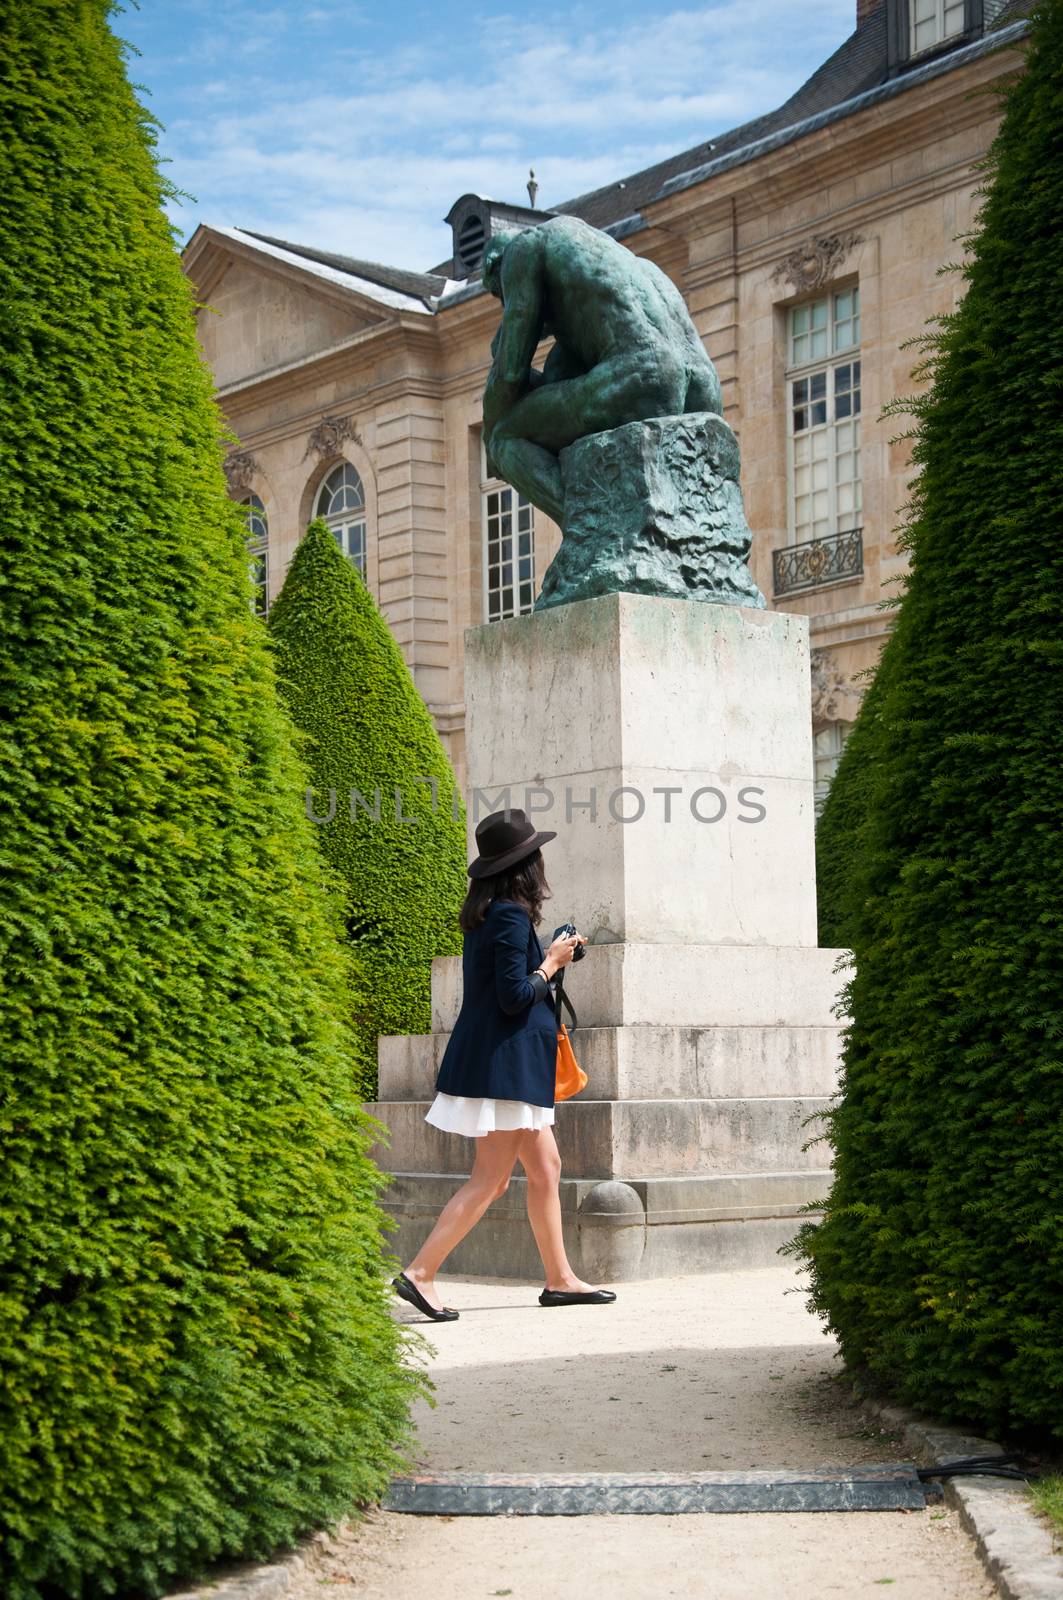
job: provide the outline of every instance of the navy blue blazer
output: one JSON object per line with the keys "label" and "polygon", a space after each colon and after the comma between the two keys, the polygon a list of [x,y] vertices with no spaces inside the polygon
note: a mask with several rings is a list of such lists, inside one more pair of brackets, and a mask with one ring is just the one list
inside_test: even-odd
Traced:
{"label": "navy blue blazer", "polygon": [[436,1077],[436,1090],[450,1095],[521,1100],[536,1105],[553,1106],[556,1085],[557,1029],[551,1002],[527,976],[545,956],[529,914],[514,901],[493,900],[482,923],[463,938],[463,1002]]}

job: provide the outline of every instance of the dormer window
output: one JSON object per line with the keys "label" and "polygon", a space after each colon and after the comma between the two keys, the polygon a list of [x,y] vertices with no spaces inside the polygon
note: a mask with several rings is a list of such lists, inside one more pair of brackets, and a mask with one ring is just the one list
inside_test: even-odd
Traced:
{"label": "dormer window", "polygon": [[953,37],[964,33],[966,26],[966,0],[909,0],[909,25],[910,29],[909,50],[913,57],[931,49]]}
{"label": "dormer window", "polygon": [[983,33],[985,9],[984,0],[885,0],[889,73],[891,77],[915,68],[939,54],[956,49],[980,37]]}

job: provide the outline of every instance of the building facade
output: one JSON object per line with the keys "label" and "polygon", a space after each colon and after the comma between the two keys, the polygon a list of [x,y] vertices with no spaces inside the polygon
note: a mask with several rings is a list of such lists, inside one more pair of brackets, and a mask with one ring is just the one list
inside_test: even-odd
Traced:
{"label": "building facade", "polygon": [[275,594],[310,518],[323,514],[386,614],[462,781],[464,777],[463,633],[467,627],[529,610],[561,537],[556,526],[487,474],[480,438],[481,398],[500,308],[477,281],[481,253],[493,229],[532,226],[559,212],[580,216],[658,264],[678,284],[722,381],[725,416],[739,436],[753,575],[772,608],[810,616],[818,797],[822,799],[890,624],[886,607],[905,566],[896,546],[910,475],[902,422],[881,416],[887,402],[913,391],[911,343],[956,302],[962,280],[942,269],[956,260],[978,209],[978,171],[1001,115],[993,87],[1022,66],[1022,9],[985,0],[859,0],[854,33],[793,97],[771,114],[550,212],[463,195],[450,210],[455,254],[431,273],[408,272],[234,229],[199,227],[184,259],[200,303],[200,336],[226,416],[240,441],[226,463],[231,493],[245,505],[261,610]]}

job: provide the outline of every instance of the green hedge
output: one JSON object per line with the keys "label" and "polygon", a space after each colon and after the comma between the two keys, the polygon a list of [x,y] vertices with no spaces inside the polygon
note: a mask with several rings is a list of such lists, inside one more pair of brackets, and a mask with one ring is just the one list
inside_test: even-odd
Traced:
{"label": "green hedge", "polygon": [[410,1400],[424,1388],[387,1301],[376,1171],[366,1155],[371,1130],[351,1087],[351,1042],[340,1021],[349,986],[340,921],[301,801],[305,779],[277,693],[265,630],[253,617],[241,518],[224,495],[218,417],[195,340],[191,300],[164,216],[151,130],[131,94],[103,0],[23,0],[5,6],[0,46],[0,339],[6,356],[0,387],[0,807],[0,1027],[4,1059],[0,1110],[0,1589],[6,1600],[159,1594],[216,1557],[259,1555],[379,1492],[406,1450]]}
{"label": "green hedge", "polygon": [[860,855],[864,845],[861,834],[868,817],[868,793],[874,774],[874,743],[887,682],[889,661],[881,660],[863,695],[858,718],[848,737],[816,826],[816,852],[818,939],[820,947],[850,948],[852,943],[851,920],[855,912],[850,897],[857,890]]}
{"label": "green hedge", "polygon": [[965,275],[966,297],[929,341],[928,390],[915,404],[917,480],[905,542],[912,568],[880,670],[881,688],[861,711],[837,808],[857,797],[845,822],[822,837],[842,878],[843,930],[855,953],[841,1102],[831,1119],[837,1174],[822,1227],[805,1229],[800,1245],[812,1270],[813,1303],[826,1313],[850,1365],[866,1367],[904,1401],[993,1430],[1033,1425],[1063,1433],[1063,893],[1063,529],[1063,0],[1051,0],[1036,10],[1025,69],[1011,80]]}
{"label": "green hedge", "polygon": [[358,974],[355,1019],[365,1070],[360,1088],[368,1101],[376,1098],[376,1042],[379,1035],[429,1032],[431,958],[460,953],[462,941],[457,919],[467,886],[464,812],[447,756],[399,647],[369,591],[322,521],[315,521],[300,544],[269,618],[281,686],[295,723],[306,735],[305,751],[313,786],[308,808],[323,821],[315,828],[324,853],[346,888],[346,923]]}

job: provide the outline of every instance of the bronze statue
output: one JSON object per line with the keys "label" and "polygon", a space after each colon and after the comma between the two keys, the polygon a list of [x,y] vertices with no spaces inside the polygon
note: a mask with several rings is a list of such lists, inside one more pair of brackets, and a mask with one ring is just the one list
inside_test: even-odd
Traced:
{"label": "bronze statue", "polygon": [[[617,590],[759,607],[766,604],[746,565],[751,541],[740,498],[738,442],[723,418],[720,382],[678,290],[662,270],[578,218],[559,215],[521,233],[492,236],[483,256],[483,284],[504,306],[483,401],[484,439],[490,468],[562,527],[562,547],[544,576],[536,610]],[[531,366],[538,344],[551,335],[555,342],[540,371]]]}
{"label": "bronze statue", "polygon": [[[558,453],[582,437],[653,417],[722,410],[719,380],[677,288],[658,266],[631,253],[608,235],[573,217],[559,216],[525,232],[492,237],[483,256],[483,285],[504,304],[502,320],[492,346],[493,361],[484,396],[485,442],[500,475],[560,524],[564,503]],[[541,373],[532,367],[533,354],[544,336],[556,339]]]}

